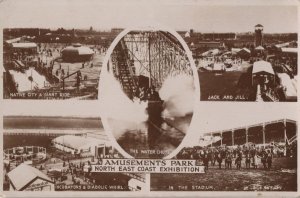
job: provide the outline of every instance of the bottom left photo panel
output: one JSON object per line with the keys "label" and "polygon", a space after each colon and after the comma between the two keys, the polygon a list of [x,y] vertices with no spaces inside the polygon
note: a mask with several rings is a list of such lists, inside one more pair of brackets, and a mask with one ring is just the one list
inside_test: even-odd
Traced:
{"label": "bottom left photo panel", "polygon": [[114,147],[109,140],[103,128],[100,117],[86,117],[34,116],[10,116],[3,116],[3,190],[6,191],[143,191],[146,187],[145,174],[141,173],[124,173],[94,172],[90,171],[89,167],[94,164],[101,164],[102,159],[106,158],[113,159],[119,159],[123,157]]}

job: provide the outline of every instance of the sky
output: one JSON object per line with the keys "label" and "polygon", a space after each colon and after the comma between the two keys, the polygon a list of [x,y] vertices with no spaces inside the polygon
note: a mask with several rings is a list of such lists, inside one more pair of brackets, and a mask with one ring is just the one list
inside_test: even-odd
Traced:
{"label": "sky", "polygon": [[253,1],[248,5],[243,4],[242,1],[209,1],[213,3],[206,1],[188,0],[184,1],[176,0],[173,1],[167,0],[141,1],[131,0],[127,1],[109,0],[98,1],[92,0],[56,0],[52,1],[38,0],[5,0],[0,3],[0,19],[2,27],[32,27],[55,28],[61,27],[68,28],[89,28],[91,25],[94,29],[101,30],[108,30],[114,27],[120,27],[124,28],[132,26],[132,24],[144,25],[150,23],[161,24],[176,30],[187,30],[192,29],[202,32],[246,32],[253,31],[255,25],[259,23],[264,25],[264,32],[269,33],[297,32],[297,6],[291,4],[295,1],[284,1],[289,3],[282,4],[282,2],[273,0],[267,1]]}

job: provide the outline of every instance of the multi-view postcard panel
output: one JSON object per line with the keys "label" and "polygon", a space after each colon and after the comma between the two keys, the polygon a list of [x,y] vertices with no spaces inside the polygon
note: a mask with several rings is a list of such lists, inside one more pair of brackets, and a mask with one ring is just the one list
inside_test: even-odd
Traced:
{"label": "multi-view postcard panel", "polygon": [[205,174],[151,174],[151,190],[156,191],[291,191],[297,191],[297,121],[289,119],[282,119],[248,125],[235,128],[209,132],[205,133],[203,137],[199,139],[197,144],[193,145],[189,145],[182,149],[174,158],[177,159],[194,159],[202,161],[207,171]]}
{"label": "multi-view postcard panel", "polygon": [[[159,148],[149,149],[146,134],[143,140],[138,139],[144,131],[131,131],[132,135],[138,136],[133,141],[131,150],[139,150],[134,155],[117,139],[117,144],[109,137],[103,124],[103,120],[98,117],[42,116],[5,116],[3,120],[3,187],[4,191],[139,191],[144,192],[150,187],[150,191],[229,191],[282,191],[297,192],[297,131],[298,127],[297,116],[290,112],[292,106],[286,106],[286,110],[280,112],[270,109],[261,114],[257,120],[250,120],[242,107],[229,113],[227,118],[222,114],[201,122],[202,116],[194,120],[200,124],[207,123],[206,129],[195,128],[192,132],[192,139],[184,142],[182,148],[170,159],[165,157],[165,150]],[[164,136],[164,145],[173,144],[173,138]],[[233,114],[241,113],[239,121],[232,119]],[[124,157],[122,149],[123,149],[135,158]],[[215,121],[222,118],[224,122],[216,126]],[[206,110],[205,112],[214,114],[217,110]],[[254,112],[259,112],[259,107],[253,107]],[[137,143],[144,140],[145,147]],[[147,183],[146,174],[151,175]],[[159,141],[161,136],[154,137]]]}
{"label": "multi-view postcard panel", "polygon": [[3,55],[4,63],[4,72],[3,95],[4,99],[68,99],[72,98],[81,99],[97,99],[99,79],[100,72],[104,55],[107,48],[117,34],[114,30],[108,34],[104,32],[104,40],[101,39],[103,35],[92,30],[89,31],[60,28],[56,30],[37,28],[8,28],[3,30],[3,43],[4,51]]}
{"label": "multi-view postcard panel", "polygon": [[[257,24],[253,28],[251,32],[243,33],[215,33],[199,34],[204,40],[197,43],[192,43],[195,47],[193,52],[199,71],[201,90],[201,100],[208,101],[271,101],[275,102],[282,101],[297,101],[297,66],[298,60],[297,49],[297,33],[276,34],[263,32],[265,27],[261,24]],[[202,51],[201,48],[207,50]]]}
{"label": "multi-view postcard panel", "polygon": [[3,120],[4,129],[3,130],[3,172],[5,176],[3,179],[3,190],[6,191],[130,191],[128,190],[137,191],[144,190],[145,186],[145,174],[133,173],[97,173],[89,171],[89,166],[100,164],[102,159],[106,158],[113,159],[124,158],[114,147],[109,140],[103,128],[100,118],[90,117],[30,116],[6,116]]}
{"label": "multi-view postcard panel", "polygon": [[[199,195],[199,191],[211,191],[219,195],[234,192],[248,191],[261,193],[278,191],[293,193],[298,192],[297,155],[298,114],[297,110],[298,46],[296,25],[297,11],[295,6],[278,7],[266,6],[204,6],[173,4],[146,5],[141,4],[137,13],[134,5],[101,4],[101,13],[98,9],[99,4],[91,3],[95,8],[87,8],[85,3],[68,4],[68,9],[72,7],[80,13],[69,18],[66,25],[46,24],[39,26],[34,23],[8,24],[3,30],[3,101],[5,105],[3,119],[3,191],[9,195],[19,195],[17,191],[60,191],[69,196],[87,195],[92,190],[92,196],[136,195],[133,191],[145,196],[160,195]],[[142,26],[129,26],[128,16],[132,14],[142,22]],[[105,195],[104,191],[123,191],[123,195],[111,192]],[[102,13],[106,20],[96,23]],[[148,26],[147,22],[154,19],[158,22]],[[98,12],[90,12],[86,19],[86,12],[94,9]],[[89,17],[94,18],[89,23],[85,22]],[[277,16],[285,14],[287,20]],[[190,194],[178,194],[188,190]],[[169,26],[159,26],[164,22]],[[51,192],[42,196],[52,196]]]}
{"label": "multi-view postcard panel", "polygon": [[187,132],[192,118],[197,95],[195,83],[198,83],[198,77],[192,68],[191,61],[182,45],[176,37],[167,31],[155,30],[135,30],[129,31],[121,38],[116,43],[108,59],[107,68],[103,68],[101,72],[100,89],[99,99],[102,105],[107,124],[116,140],[120,145],[128,154],[137,158],[160,158],[169,154],[178,147]]}
{"label": "multi-view postcard panel", "polygon": [[[201,87],[201,101],[297,101],[297,63],[298,57],[297,52],[297,33],[270,33],[263,30],[269,28],[267,24],[257,24],[247,28],[252,31],[246,33],[242,32],[231,33],[223,32],[203,32],[190,29],[177,31],[187,44],[193,56],[194,62],[198,70]],[[97,99],[99,90],[98,86],[100,73],[105,53],[112,42],[123,29],[119,28],[114,28],[109,31],[94,30],[92,26],[89,30],[75,29],[7,28],[3,30],[4,82],[4,99],[16,98],[21,99]],[[173,59],[172,54],[166,54],[161,51],[155,59],[161,67],[168,67],[168,60]],[[157,44],[152,48],[158,51],[161,47]],[[176,40],[170,40],[176,44]]]}

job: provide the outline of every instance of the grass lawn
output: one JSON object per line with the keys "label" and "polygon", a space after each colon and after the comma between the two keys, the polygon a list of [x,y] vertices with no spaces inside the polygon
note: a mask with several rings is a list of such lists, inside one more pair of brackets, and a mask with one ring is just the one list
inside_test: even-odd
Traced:
{"label": "grass lawn", "polygon": [[262,165],[260,164],[258,169],[244,169],[245,164],[243,162],[241,170],[236,170],[234,165],[231,170],[225,170],[223,165],[221,171],[217,166],[209,167],[209,170],[204,174],[151,174],[151,190],[156,191],[160,191],[173,190],[177,191],[182,189],[190,191],[196,190],[223,191],[242,191],[246,190],[253,191],[253,190],[262,191],[276,190],[283,191],[297,191],[297,173],[291,173],[280,171],[283,169],[297,169],[296,160],[291,158],[275,158],[273,161],[273,167],[270,171],[262,169]]}

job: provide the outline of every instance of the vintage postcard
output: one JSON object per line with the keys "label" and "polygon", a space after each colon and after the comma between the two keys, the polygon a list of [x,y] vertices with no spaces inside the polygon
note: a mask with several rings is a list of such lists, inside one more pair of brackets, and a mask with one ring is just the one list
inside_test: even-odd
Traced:
{"label": "vintage postcard", "polygon": [[2,0],[0,4],[0,73],[2,77],[0,84],[0,127],[1,131],[0,148],[2,152],[0,178],[1,196],[6,197],[218,197],[299,197],[298,154],[298,128],[300,107],[298,101],[298,44],[299,2],[292,0],[282,1],[278,0],[262,1],[223,0],[219,1],[185,0],[140,1],[136,0],[63,0],[59,1],[39,0]]}

